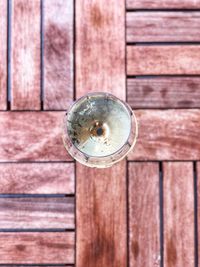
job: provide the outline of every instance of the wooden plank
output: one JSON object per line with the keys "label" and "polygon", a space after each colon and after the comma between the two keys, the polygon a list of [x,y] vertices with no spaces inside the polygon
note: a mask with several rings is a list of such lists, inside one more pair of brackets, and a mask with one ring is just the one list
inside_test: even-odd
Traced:
{"label": "wooden plank", "polygon": [[0,194],[74,194],[74,164],[72,163],[17,163],[0,163]]}
{"label": "wooden plank", "polygon": [[35,198],[27,197],[15,198],[0,198],[0,229],[55,229],[59,228],[64,229],[74,229],[74,197],[54,197],[45,198],[39,197]]}
{"label": "wooden plank", "polygon": [[12,91],[11,104],[11,110],[40,110],[40,0],[34,0],[36,1],[28,0],[25,2],[22,0],[12,0],[12,24],[11,45],[12,43],[11,52],[11,87]]}
{"label": "wooden plank", "polygon": [[37,233],[0,233],[0,263],[3,264],[52,264],[65,264],[74,262],[74,233],[70,232],[45,232]]}
{"label": "wooden plank", "polygon": [[64,147],[62,140],[62,126],[64,114],[63,112],[2,112],[0,115],[0,162],[13,161],[11,162],[20,161],[71,161],[72,159],[67,152]]}
{"label": "wooden plank", "polygon": [[108,266],[113,267],[119,267],[126,266],[127,249],[126,246],[126,164],[124,160],[111,168],[103,169],[94,169],[86,167],[80,164],[77,164],[77,173],[76,218],[77,218],[76,222],[77,240],[76,245],[77,249],[76,256],[76,263],[77,267],[81,266],[94,267],[104,267]]}
{"label": "wooden plank", "polygon": [[[196,181],[196,188],[195,188],[197,191],[197,232],[198,230],[197,235],[197,239],[200,240],[200,231],[199,227],[200,217],[200,204],[199,206],[200,200],[200,162],[197,162],[196,167],[197,176]],[[198,258],[199,260],[200,254],[200,249],[199,244],[197,248]]]}
{"label": "wooden plank", "polygon": [[159,215],[159,168],[158,163],[129,163],[129,169],[128,167],[129,175],[129,240],[130,262],[130,266],[160,266],[160,261],[161,257],[160,252],[160,236],[159,232],[160,228]]}
{"label": "wooden plank", "polygon": [[0,1],[0,26],[1,24],[0,31],[0,76],[0,110],[6,110],[7,108],[7,1]]}
{"label": "wooden plank", "polygon": [[174,267],[175,266],[194,266],[194,194],[193,171],[193,162],[163,162],[164,178],[163,184],[164,202],[164,266]]}
{"label": "wooden plank", "polygon": [[138,141],[135,147],[128,157],[131,160],[196,160],[200,159],[200,142],[199,138],[200,134],[200,110],[183,110],[179,109],[178,112],[175,110],[137,110],[136,114],[139,124],[139,134]]}
{"label": "wooden plank", "polygon": [[200,62],[198,56],[200,52],[200,45],[181,45],[183,46],[177,45],[170,46],[168,45],[164,46],[160,46],[156,45],[157,46],[127,46],[127,71],[128,75],[168,75],[172,74],[181,75],[185,74],[192,75],[200,75]]}
{"label": "wooden plank", "polygon": [[135,79],[135,78],[127,80],[127,97],[129,105],[133,108],[200,108],[200,79],[195,77],[183,77],[179,78],[175,77],[155,77],[153,78],[140,78]]}
{"label": "wooden plank", "polygon": [[130,42],[196,42],[200,42],[200,31],[199,26],[200,16],[200,12],[139,12],[127,12],[127,41]]}
{"label": "wooden plank", "polygon": [[[126,166],[125,161],[121,162],[109,169],[93,169],[77,164],[76,205],[77,230],[76,247],[76,266],[79,267],[127,267],[127,243],[126,188]],[[116,0],[109,1],[109,6],[106,0],[102,1],[84,1],[78,0],[76,3],[76,60],[75,64],[76,78],[76,96],[79,97],[86,93],[97,91],[109,92],[124,100],[126,96],[125,54],[125,1],[119,1],[116,6]]]}
{"label": "wooden plank", "polygon": [[73,99],[73,1],[71,0],[68,1],[64,0],[45,0],[44,3],[44,110],[52,110],[66,109],[69,105],[69,104]]}
{"label": "wooden plank", "polygon": [[183,1],[177,0],[163,0],[159,1],[155,0],[127,0],[127,8],[130,9],[199,9],[200,7],[200,0],[181,0]]}
{"label": "wooden plank", "polygon": [[108,5],[106,1],[83,1],[79,0],[76,4],[76,89],[76,96],[79,97],[83,95],[87,92],[98,91],[109,92],[125,100],[125,25],[125,1],[119,1],[116,6],[116,0],[110,0]]}

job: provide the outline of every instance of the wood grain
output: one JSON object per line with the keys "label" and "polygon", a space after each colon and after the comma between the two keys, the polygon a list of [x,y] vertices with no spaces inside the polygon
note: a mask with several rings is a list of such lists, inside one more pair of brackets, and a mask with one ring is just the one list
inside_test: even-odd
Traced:
{"label": "wood grain", "polygon": [[160,261],[161,257],[160,252],[160,235],[159,231],[160,227],[159,216],[159,168],[158,163],[129,163],[128,169],[129,175],[129,240],[130,262],[130,266],[160,266]]}
{"label": "wood grain", "polygon": [[76,212],[76,221],[77,241],[76,245],[77,249],[76,256],[76,262],[77,266],[98,267],[125,267],[127,254],[126,241],[126,165],[125,160],[112,167],[105,169],[94,169],[86,167],[80,164],[77,164],[77,186],[76,203],[77,207]]}
{"label": "wood grain", "polygon": [[27,197],[15,198],[0,198],[0,229],[63,229],[74,229],[74,197],[54,197],[45,198],[39,197],[35,198]]}
{"label": "wood grain", "polygon": [[166,163],[163,163],[164,177],[163,185],[164,201],[164,266],[172,267],[187,266],[185,267],[194,266],[194,194],[193,171],[193,166],[192,162],[170,162]]}
{"label": "wood grain", "polygon": [[17,163],[0,163],[0,194],[74,194],[74,164],[72,163]]}
{"label": "wood grain", "polygon": [[152,78],[143,78],[131,79],[131,78],[127,80],[127,100],[129,104],[132,108],[200,108],[200,79],[195,77],[183,77],[179,78],[175,77],[163,77],[161,78],[157,77]]}
{"label": "wood grain", "polygon": [[6,110],[7,108],[7,1],[0,1],[0,45],[1,43],[0,48],[0,110]]}
{"label": "wood grain", "polygon": [[40,110],[40,0],[34,0],[36,1],[28,0],[25,2],[22,0],[12,0],[12,20],[11,25],[12,29],[11,40],[11,87],[12,91],[11,104],[11,110]]}
{"label": "wood grain", "polygon": [[36,264],[38,265],[43,264],[59,264],[74,263],[74,233],[70,232],[57,232],[49,233],[0,233],[0,264]]}
{"label": "wood grain", "polygon": [[178,45],[168,46],[170,45],[163,46],[159,46],[127,46],[127,71],[128,75],[168,75],[172,74],[181,75],[185,74],[190,75],[196,75],[200,74],[200,62],[198,56],[200,52],[200,45]]}
{"label": "wood grain", "polygon": [[196,42],[200,42],[200,31],[199,26],[200,16],[200,12],[139,12],[127,12],[127,41],[130,42]]}
{"label": "wood grain", "polygon": [[63,0],[45,0],[44,3],[44,110],[59,110],[68,108],[69,104],[73,99],[73,1],[71,0],[67,1]]}
{"label": "wood grain", "polygon": [[125,100],[125,21],[125,1],[119,1],[116,6],[116,0],[110,0],[108,5],[107,1],[80,1],[76,1],[76,89],[76,96],[79,97],[89,92],[96,91],[109,92]]}
{"label": "wood grain", "polygon": [[130,9],[199,9],[200,7],[200,0],[181,0],[183,1],[177,0],[163,0],[159,1],[155,0],[127,0],[127,8]]}
{"label": "wood grain", "polygon": [[200,134],[200,110],[191,109],[189,110],[182,110],[184,109],[175,110],[137,110],[136,114],[139,124],[139,134],[138,141],[135,147],[128,157],[131,160],[196,160],[200,159],[200,142],[199,138]]}
{"label": "wood grain", "polygon": [[62,128],[64,113],[62,112],[2,112],[0,115],[0,162],[11,161],[13,162],[18,161],[71,161],[72,159],[67,152],[64,147],[62,140]]}
{"label": "wood grain", "polygon": [[[196,188],[195,188],[197,191],[197,232],[198,230],[197,235],[197,239],[200,240],[200,231],[199,227],[200,217],[200,204],[199,206],[200,200],[200,162],[197,162],[196,167],[196,173],[197,171],[196,176],[197,174],[196,183]],[[200,257],[200,249],[199,244],[197,248],[198,258]]]}

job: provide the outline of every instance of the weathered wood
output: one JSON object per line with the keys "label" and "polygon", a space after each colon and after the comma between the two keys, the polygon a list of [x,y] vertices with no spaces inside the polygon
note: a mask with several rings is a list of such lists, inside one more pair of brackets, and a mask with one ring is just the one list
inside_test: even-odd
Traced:
{"label": "weathered wood", "polygon": [[199,26],[200,16],[200,12],[146,12],[127,12],[127,41],[130,42],[189,42],[200,41],[200,31]]}
{"label": "weathered wood", "polygon": [[177,266],[194,266],[194,194],[193,171],[193,162],[169,162],[167,163],[163,163],[164,177],[163,185],[164,201],[164,266],[172,267]]}
{"label": "weathered wood", "polygon": [[160,0],[162,1],[154,0],[127,0],[127,8],[130,9],[199,9],[200,7],[200,0]]}
{"label": "weathered wood", "polygon": [[0,163],[0,194],[74,194],[74,164],[72,163],[17,163]]}
{"label": "weathered wood", "polygon": [[64,0],[45,0],[44,3],[44,110],[52,110],[66,109],[69,105],[73,98],[73,1],[71,0],[68,1]]}
{"label": "weathered wood", "polygon": [[6,110],[7,108],[7,1],[0,1],[0,46],[0,110]]}
{"label": "weathered wood", "polygon": [[11,88],[12,92],[11,103],[11,110],[40,110],[40,0],[34,0],[36,1],[29,0],[25,1],[21,0],[12,0],[12,28],[11,41],[12,45],[11,50]]}
{"label": "weathered wood", "polygon": [[51,264],[59,264],[74,263],[74,233],[70,232],[55,232],[51,233],[0,233],[0,263],[3,264]]}
{"label": "weathered wood", "polygon": [[135,147],[128,157],[131,160],[200,160],[200,110],[179,110],[137,110],[136,115],[139,122],[139,134],[138,141]]}
{"label": "weathered wood", "polygon": [[[196,183],[197,189],[196,187],[197,193],[197,224],[198,222],[197,229],[198,233],[196,234],[198,235],[197,238],[199,241],[200,239],[200,231],[199,227],[200,217],[200,204],[199,206],[200,200],[200,162],[197,162],[196,166],[197,176]],[[200,257],[200,246],[198,245],[197,249],[196,247],[198,255],[198,260]]]}
{"label": "weathered wood", "polygon": [[180,75],[187,74],[200,75],[200,62],[198,56],[200,52],[200,45],[175,45],[171,46],[167,45],[168,46],[127,46],[127,71],[128,75],[158,75],[173,74]]}
{"label": "weathered wood", "polygon": [[200,107],[200,79],[193,77],[183,78],[185,77],[179,78],[173,77],[169,78],[165,77],[161,78],[155,77],[154,78],[128,79],[127,82],[127,96],[128,102],[132,108],[195,108]]}
{"label": "weathered wood", "polygon": [[76,1],[76,89],[76,96],[79,97],[88,92],[95,91],[100,91],[109,92],[125,100],[125,1],[120,1],[116,4],[116,0],[110,0],[108,5],[107,1],[80,1]]}
{"label": "weathered wood", "polygon": [[158,163],[129,163],[129,169],[128,167],[129,175],[129,240],[130,262],[130,266],[160,266],[160,261],[161,257],[160,252],[160,239],[159,206],[159,168]]}
{"label": "weathered wood", "polygon": [[[107,169],[93,169],[77,164],[77,178],[76,191],[77,195],[76,204],[77,232],[76,251],[76,267],[127,267],[127,249],[126,194],[126,165],[124,161],[111,168]],[[106,1],[86,1],[78,0],[76,3],[76,60],[75,64],[76,78],[76,96],[79,97],[89,92],[100,91],[113,93],[118,97],[125,100],[126,93],[125,82],[126,78],[125,71],[125,1],[120,1],[116,4],[116,0]]]}
{"label": "weathered wood", "polygon": [[18,198],[0,198],[0,229],[54,229],[58,228],[65,229],[74,229],[74,197],[60,197],[52,198],[54,197],[44,198],[40,197],[36,198],[27,197],[23,198],[16,197]]}
{"label": "weathered wood", "polygon": [[14,162],[15,161],[68,161],[72,159],[67,152],[64,147],[62,140],[62,126],[64,114],[63,112],[2,112],[0,115],[0,162],[10,161]]}
{"label": "weathered wood", "polygon": [[76,256],[76,263],[78,267],[104,267],[108,266],[113,267],[123,267],[127,266],[126,263],[127,250],[126,245],[126,164],[124,160],[111,168],[103,169],[94,169],[86,167],[80,164],[77,164],[77,174],[76,217],[76,221],[77,241],[76,245],[77,249]]}

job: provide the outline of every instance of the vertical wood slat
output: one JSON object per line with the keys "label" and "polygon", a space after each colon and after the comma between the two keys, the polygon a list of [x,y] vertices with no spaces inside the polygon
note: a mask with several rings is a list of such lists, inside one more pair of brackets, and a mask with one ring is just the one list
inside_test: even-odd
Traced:
{"label": "vertical wood slat", "polygon": [[[77,231],[76,250],[76,267],[127,267],[127,262],[126,205],[126,165],[124,160],[122,162],[108,169],[92,169],[77,163],[77,186],[76,190],[77,198],[76,205]],[[111,0],[108,5],[107,1],[100,1],[96,0],[92,1],[84,1],[78,0],[76,3],[76,52],[76,96],[79,97],[88,92],[101,91],[112,93],[124,100],[126,95],[125,82],[125,1],[123,0],[118,2]]]}
{"label": "vertical wood slat", "polygon": [[7,108],[7,1],[0,1],[0,110],[6,110]]}
{"label": "vertical wood slat", "polygon": [[109,4],[105,1],[83,1],[79,0],[76,4],[76,89],[76,96],[79,97],[83,95],[87,92],[98,91],[110,92],[124,100],[126,95],[125,90],[125,1],[121,0],[116,4],[116,0],[110,0]]}
{"label": "vertical wood slat", "polygon": [[164,162],[163,165],[163,183],[164,205],[164,266],[172,267],[179,266],[183,266],[187,267],[194,266],[194,193],[193,170],[193,162]]}
{"label": "vertical wood slat", "polygon": [[198,243],[197,254],[198,252],[198,259],[200,259],[200,246],[199,244],[200,240],[199,242],[200,238],[200,230],[199,226],[200,218],[200,162],[197,162],[197,166],[196,164],[197,170],[196,168],[197,174],[197,184],[196,182],[197,188],[197,204],[198,202],[197,209],[197,218],[198,228],[197,226],[198,231],[197,235]]}
{"label": "vertical wood slat", "polygon": [[44,100],[44,110],[57,110],[66,109],[69,105],[73,98],[73,0],[44,0],[44,24],[43,28],[44,32]]}
{"label": "vertical wood slat", "polygon": [[129,163],[129,169],[128,167],[129,175],[129,240],[130,262],[130,266],[160,266],[160,261],[161,257],[160,252],[160,236],[159,232],[160,228],[159,213],[159,168],[158,163],[146,163]]}
{"label": "vertical wood slat", "polygon": [[103,169],[94,169],[86,167],[80,164],[77,164],[77,179],[76,202],[76,230],[77,234],[76,249],[76,266],[79,267],[126,267],[126,256],[127,251],[126,242],[126,162],[124,160],[111,168]]}
{"label": "vertical wood slat", "polygon": [[25,1],[21,0],[12,0],[12,7],[11,16],[12,20],[11,25],[12,32],[11,33],[11,92],[11,110],[40,110],[40,0],[34,0],[36,1],[29,0]]}

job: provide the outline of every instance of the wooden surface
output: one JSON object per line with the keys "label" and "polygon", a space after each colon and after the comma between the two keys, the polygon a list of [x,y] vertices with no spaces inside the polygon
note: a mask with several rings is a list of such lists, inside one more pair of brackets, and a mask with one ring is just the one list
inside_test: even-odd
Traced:
{"label": "wooden surface", "polygon": [[44,110],[55,110],[66,109],[69,105],[73,97],[73,28],[73,0],[64,1],[66,0],[46,0],[43,2],[44,8],[44,21],[43,25],[44,35],[44,100]]}
{"label": "wooden surface", "polygon": [[160,254],[160,243],[159,226],[160,222],[159,215],[159,167],[158,163],[134,163],[130,162],[128,167],[129,179],[129,231],[129,240],[130,262],[130,266],[160,266],[161,255]]}
{"label": "wooden surface", "polygon": [[164,205],[164,265],[169,267],[180,266],[194,266],[194,197],[193,167],[193,165],[191,162],[171,162],[163,164],[163,183]]}
{"label": "wooden surface", "polygon": [[[117,1],[61,0],[14,0],[0,2],[0,262],[1,266],[22,266],[119,267],[198,267],[200,259],[199,239],[200,199],[199,181],[200,173],[200,82],[200,44],[200,1],[186,0],[123,0]],[[108,169],[91,169],[74,162],[65,149],[62,142],[63,117],[71,102],[84,94],[95,91],[109,92],[128,102],[135,112],[139,125],[139,135],[137,144],[125,160]]]}
{"label": "wooden surface", "polygon": [[51,262],[51,264],[71,263],[74,261],[74,234],[66,232],[59,233],[55,232],[39,233],[24,233],[1,233],[0,244],[0,264],[12,264],[13,262],[16,264],[39,264],[47,263]]}
{"label": "wooden surface", "polygon": [[127,100],[129,104],[132,108],[168,108],[200,108],[200,79],[197,77],[152,77],[150,78],[142,78],[138,79],[130,78],[127,81]]}
{"label": "wooden surface", "polygon": [[163,46],[144,46],[127,46],[127,74],[130,75],[176,75],[196,75],[200,74],[200,68],[199,59],[197,55],[200,53],[200,45],[177,45],[171,46],[167,45]]}
{"label": "wooden surface", "polygon": [[0,44],[1,42],[0,50],[0,110],[6,110],[7,108],[7,2],[5,1],[0,1]]}
{"label": "wooden surface", "polygon": [[[127,212],[126,207],[127,203],[126,198],[126,165],[124,161],[119,164],[109,169],[90,169],[79,164],[76,165],[77,171],[76,180],[76,222],[77,230],[76,249],[76,267],[102,267],[106,266],[115,267],[127,267]],[[76,1],[76,63],[75,67],[76,71],[76,97],[80,97],[85,93],[98,91],[109,92],[113,93],[124,101],[126,97],[125,80],[125,12],[125,1],[120,1],[116,6],[116,1],[112,0],[107,5],[107,1],[81,1]]]}
{"label": "wooden surface", "polygon": [[12,91],[11,106],[12,110],[40,110],[40,41],[40,1],[38,0],[33,1],[31,0],[23,1],[25,0],[13,0],[11,14],[12,12],[11,30],[12,28],[11,39],[12,48],[11,51],[11,85]]}

